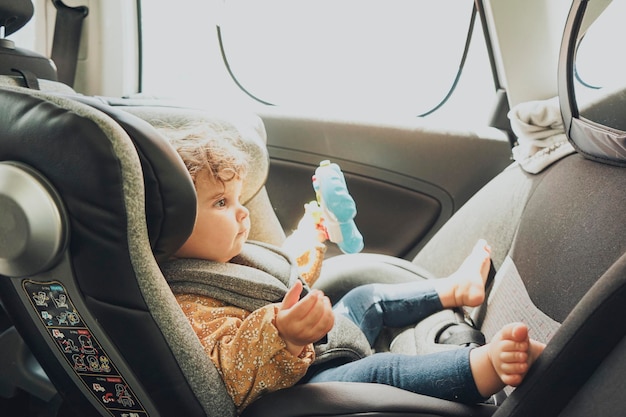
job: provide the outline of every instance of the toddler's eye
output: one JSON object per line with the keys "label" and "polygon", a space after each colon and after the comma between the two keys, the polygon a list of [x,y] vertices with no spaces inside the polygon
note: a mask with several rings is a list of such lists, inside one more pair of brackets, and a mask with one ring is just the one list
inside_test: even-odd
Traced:
{"label": "toddler's eye", "polygon": [[223,198],[219,200],[213,205],[216,207],[224,207],[226,204],[226,200]]}

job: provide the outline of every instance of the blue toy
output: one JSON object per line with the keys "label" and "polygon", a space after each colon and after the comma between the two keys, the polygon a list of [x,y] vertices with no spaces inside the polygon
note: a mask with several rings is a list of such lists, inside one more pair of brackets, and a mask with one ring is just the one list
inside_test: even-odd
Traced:
{"label": "blue toy", "polygon": [[317,202],[311,204],[317,203],[321,213],[318,222],[325,229],[328,239],[335,244],[345,253],[358,253],[364,248],[363,238],[354,221],[357,212],[355,203],[348,191],[344,176],[340,168],[336,163],[332,163],[328,160],[323,160],[313,175],[313,187],[316,193]]}

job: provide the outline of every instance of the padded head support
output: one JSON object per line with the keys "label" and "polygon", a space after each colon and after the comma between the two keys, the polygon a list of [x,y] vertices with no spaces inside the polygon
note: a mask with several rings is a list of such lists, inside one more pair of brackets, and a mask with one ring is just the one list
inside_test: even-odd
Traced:
{"label": "padded head support", "polygon": [[0,4],[0,27],[5,27],[5,36],[8,36],[14,33],[28,23],[33,16],[34,10],[31,0],[3,0]]}
{"label": "padded head support", "polygon": [[186,167],[178,155],[164,138],[149,123],[128,113],[107,105],[96,99],[84,96],[73,96],[72,99],[86,104],[112,117],[127,133],[132,138],[141,162],[146,192],[146,218],[151,246],[155,257],[160,262],[166,260],[174,254],[186,240],[193,229],[196,212],[196,196],[194,187]]}
{"label": "padded head support", "polygon": [[[81,255],[78,261],[90,265],[101,264],[103,272],[110,273],[111,264],[119,251],[127,251],[121,244],[127,224],[120,224],[113,227],[112,223],[117,216],[126,217],[123,206],[115,207],[121,200],[119,165],[100,128],[91,120],[69,112],[61,112],[49,102],[40,103],[38,99],[20,94],[16,96],[10,113],[3,113],[7,120],[19,120],[23,123],[6,123],[0,129],[4,130],[0,145],[1,159],[21,161],[37,170],[50,180],[62,196],[72,218],[72,232],[70,248]],[[151,246],[158,260],[167,259],[183,244],[193,228],[196,207],[195,192],[188,174],[179,157],[166,141],[149,124],[126,113],[108,107],[88,98],[73,97],[117,117],[119,123],[133,138],[143,170],[146,187],[146,215]],[[45,139],[38,137],[24,139],[22,126],[38,126],[48,135]],[[98,242],[100,247],[92,252],[84,247],[91,247],[92,242]],[[63,161],[60,166],[50,161]],[[109,277],[103,276],[102,280],[110,281]]]}

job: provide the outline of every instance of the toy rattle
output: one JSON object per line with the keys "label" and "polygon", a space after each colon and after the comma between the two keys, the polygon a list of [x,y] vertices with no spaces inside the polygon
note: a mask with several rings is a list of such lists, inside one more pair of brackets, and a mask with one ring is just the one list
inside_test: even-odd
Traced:
{"label": "toy rattle", "polygon": [[313,212],[315,223],[326,233],[327,239],[336,244],[344,253],[359,253],[364,247],[363,238],[354,221],[357,212],[355,203],[347,188],[344,176],[340,168],[336,163],[332,163],[328,160],[322,160],[312,179],[313,187],[316,193],[316,200],[308,204],[305,210]]}

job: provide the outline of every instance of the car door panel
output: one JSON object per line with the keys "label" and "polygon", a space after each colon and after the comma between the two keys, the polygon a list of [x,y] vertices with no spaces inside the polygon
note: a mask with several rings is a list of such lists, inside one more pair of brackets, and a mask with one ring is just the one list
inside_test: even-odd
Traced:
{"label": "car door panel", "polygon": [[[349,190],[357,202],[358,215],[355,219],[365,240],[368,252],[390,254],[407,253],[416,243],[433,225],[440,216],[441,206],[436,198],[407,188],[377,180],[361,175],[357,175],[346,172],[345,175]],[[278,216],[287,232],[296,228],[298,219],[289,213],[303,213],[303,204],[314,199],[315,195],[310,183],[312,172],[317,168],[313,165],[296,163],[273,158],[267,188]],[[376,197],[367,199],[367,204],[360,204],[369,195]],[[334,253],[335,246],[331,245],[328,253]],[[394,216],[386,216],[385,213],[393,212]]]}
{"label": "car door panel", "polygon": [[303,205],[315,198],[311,183],[311,177],[320,161],[328,159],[339,164],[344,172],[349,190],[356,202],[358,213],[355,220],[364,238],[366,252],[382,253],[410,259],[440,226],[482,186],[511,163],[511,150],[505,135],[494,129],[485,129],[484,133],[467,130],[446,129],[426,126],[418,119],[415,123],[395,124],[377,124],[363,121],[327,119],[286,115],[275,112],[260,113],[267,131],[270,168],[267,189],[278,217],[287,233],[294,228],[303,212]]}

